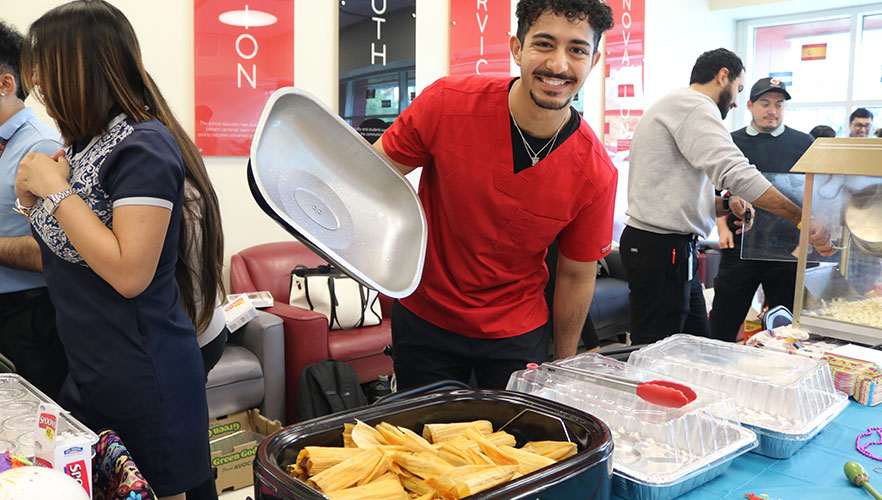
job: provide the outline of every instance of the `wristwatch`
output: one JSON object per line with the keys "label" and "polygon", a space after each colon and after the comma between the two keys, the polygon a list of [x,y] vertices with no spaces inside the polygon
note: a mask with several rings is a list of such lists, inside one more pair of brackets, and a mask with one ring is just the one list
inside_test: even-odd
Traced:
{"label": "wristwatch", "polygon": [[74,189],[69,187],[46,197],[43,201],[43,206],[49,215],[54,214],[59,204],[67,197],[77,193]]}
{"label": "wristwatch", "polygon": [[727,193],[726,194],[722,196],[722,207],[726,213],[731,213],[730,202],[730,195],[731,194]]}

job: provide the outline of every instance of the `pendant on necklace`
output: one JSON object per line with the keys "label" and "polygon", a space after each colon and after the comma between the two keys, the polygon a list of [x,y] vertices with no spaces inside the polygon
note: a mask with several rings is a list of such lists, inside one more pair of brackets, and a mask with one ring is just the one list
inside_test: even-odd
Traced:
{"label": "pendant on necklace", "polygon": [[539,161],[539,157],[537,156],[531,156],[532,166],[535,166]]}

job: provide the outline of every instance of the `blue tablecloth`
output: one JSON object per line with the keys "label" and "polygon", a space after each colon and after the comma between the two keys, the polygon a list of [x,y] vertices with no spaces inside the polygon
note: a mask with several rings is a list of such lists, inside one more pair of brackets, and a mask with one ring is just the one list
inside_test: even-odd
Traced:
{"label": "blue tablecloth", "polygon": [[[729,469],[721,476],[682,496],[677,500],[742,499],[749,493],[756,495],[766,494],[770,500],[872,500],[871,496],[863,489],[851,485],[843,473],[843,463],[853,460],[861,464],[868,472],[871,484],[878,491],[882,491],[882,473],[873,472],[873,467],[882,467],[882,462],[867,458],[855,450],[855,442],[858,435],[867,431],[867,427],[882,426],[882,406],[868,407],[852,401],[844,411],[820,433],[791,457],[785,460],[776,460],[752,453],[746,453],[735,459]],[[870,450],[877,456],[882,456],[882,446],[871,446]],[[864,438],[864,442],[875,439],[875,433],[870,438]],[[627,500],[614,495],[615,500]]]}

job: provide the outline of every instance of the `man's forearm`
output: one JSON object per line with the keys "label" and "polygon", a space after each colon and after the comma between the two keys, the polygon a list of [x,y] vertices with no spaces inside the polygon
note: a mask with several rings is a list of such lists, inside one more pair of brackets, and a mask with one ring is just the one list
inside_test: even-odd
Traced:
{"label": "man's forearm", "polygon": [[754,206],[761,208],[791,221],[796,225],[801,221],[802,211],[800,207],[796,205],[782,194],[773,186],[767,189],[762,195],[753,202]]}
{"label": "man's forearm", "polygon": [[26,235],[27,236],[7,237],[0,237],[0,265],[21,270],[42,272],[42,264],[40,250],[38,244],[32,236]]}
{"label": "man's forearm", "polygon": [[596,276],[596,263],[578,263],[590,265],[590,273],[573,274],[558,272],[556,279],[553,304],[554,332],[554,358],[559,359],[575,355],[593,295]]}

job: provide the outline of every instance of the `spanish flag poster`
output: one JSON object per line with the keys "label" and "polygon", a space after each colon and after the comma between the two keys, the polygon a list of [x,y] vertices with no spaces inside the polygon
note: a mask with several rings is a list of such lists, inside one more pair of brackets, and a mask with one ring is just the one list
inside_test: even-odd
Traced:
{"label": "spanish flag poster", "polygon": [[821,60],[826,59],[827,45],[826,43],[821,43],[817,44],[812,44],[802,45],[801,60],[805,61],[810,60]]}

